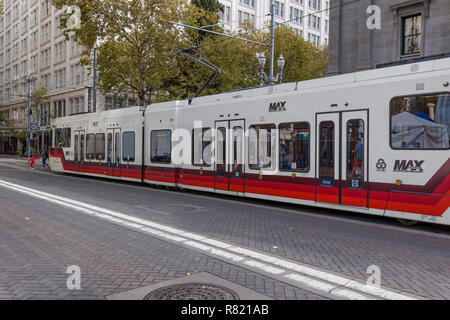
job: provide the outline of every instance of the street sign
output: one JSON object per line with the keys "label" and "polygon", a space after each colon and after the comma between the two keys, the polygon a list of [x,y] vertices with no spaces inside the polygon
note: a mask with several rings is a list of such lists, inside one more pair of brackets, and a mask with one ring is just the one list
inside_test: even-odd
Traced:
{"label": "street sign", "polygon": [[36,123],[31,123],[30,128],[32,132],[34,132],[38,130],[38,124]]}
{"label": "street sign", "polygon": [[40,126],[40,130],[42,131],[46,131],[47,127],[45,126]]}

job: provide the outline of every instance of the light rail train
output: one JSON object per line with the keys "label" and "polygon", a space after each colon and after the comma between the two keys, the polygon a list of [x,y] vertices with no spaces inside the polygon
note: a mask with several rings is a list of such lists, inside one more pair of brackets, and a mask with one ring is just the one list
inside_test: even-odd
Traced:
{"label": "light rail train", "polygon": [[52,123],[52,147],[50,151],[50,166],[53,171],[140,182],[144,183],[337,209],[415,221],[450,225],[450,219],[450,169],[449,150],[450,116],[450,58],[439,59],[305,81],[237,91],[185,100],[92,113],[81,114],[55,119]]}

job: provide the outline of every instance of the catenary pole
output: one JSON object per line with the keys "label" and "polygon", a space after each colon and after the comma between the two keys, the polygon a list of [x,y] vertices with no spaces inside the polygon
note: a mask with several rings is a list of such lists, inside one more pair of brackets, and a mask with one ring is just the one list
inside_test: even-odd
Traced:
{"label": "catenary pole", "polygon": [[273,0],[271,0],[270,12],[271,18],[271,23],[270,42],[270,59],[269,78],[269,85],[273,85],[274,83],[273,71],[274,65],[274,11],[275,5]]}

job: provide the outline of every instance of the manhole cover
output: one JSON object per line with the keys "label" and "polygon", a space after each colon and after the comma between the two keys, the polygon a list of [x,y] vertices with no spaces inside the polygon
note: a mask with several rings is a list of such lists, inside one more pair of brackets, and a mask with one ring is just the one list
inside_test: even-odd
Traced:
{"label": "manhole cover", "polygon": [[239,296],[231,290],[220,286],[210,284],[198,283],[189,283],[185,284],[180,284],[163,287],[151,292],[144,297],[144,300],[239,300]]}

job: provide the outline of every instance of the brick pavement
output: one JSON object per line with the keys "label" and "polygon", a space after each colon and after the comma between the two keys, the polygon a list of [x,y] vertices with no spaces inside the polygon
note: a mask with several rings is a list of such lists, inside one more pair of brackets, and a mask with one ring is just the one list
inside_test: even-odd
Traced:
{"label": "brick pavement", "polygon": [[[307,208],[298,206],[298,212],[282,210],[285,205],[261,202],[256,207],[253,201],[242,199],[238,202],[223,201],[224,198],[198,196],[199,193],[168,191],[151,188],[136,188],[134,184],[108,183],[94,179],[75,179],[69,176],[40,175],[38,181],[36,173],[14,170],[6,172],[0,166],[0,176],[6,176],[20,183],[27,180],[31,187],[42,187],[48,191],[156,221],[185,229],[215,238],[289,258],[364,281],[367,277],[366,268],[373,264],[380,266],[382,273],[382,285],[396,289],[436,299],[450,299],[450,241],[448,237],[440,237],[424,233],[405,232],[402,228],[385,228],[389,221],[358,215],[349,215],[343,212],[332,213],[333,220],[328,218],[328,211],[323,209]],[[357,224],[353,219],[375,222],[370,224]],[[448,229],[439,229],[448,235]],[[342,215],[344,219],[335,219]]]}
{"label": "brick pavement", "polygon": [[[171,279],[181,277],[201,271],[205,271],[227,280],[243,285],[253,290],[277,299],[295,299],[310,300],[323,298],[256,273],[164,241],[87,216],[61,209],[55,211],[55,207],[47,203],[34,200],[20,201],[20,196],[8,190],[2,190],[0,201],[0,299],[103,299],[109,295]],[[67,289],[66,282],[68,275],[64,273],[69,265],[77,265],[81,268],[82,290],[72,291]]]}

